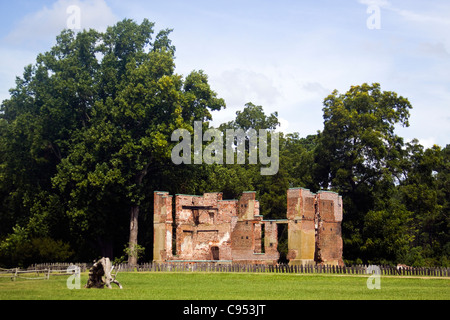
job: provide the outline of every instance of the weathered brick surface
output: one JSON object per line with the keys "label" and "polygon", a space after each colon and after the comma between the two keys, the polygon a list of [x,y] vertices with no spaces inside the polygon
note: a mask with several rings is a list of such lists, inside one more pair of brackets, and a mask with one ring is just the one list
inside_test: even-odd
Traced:
{"label": "weathered brick surface", "polygon": [[[286,223],[286,221],[264,220],[259,211],[259,203],[254,192],[244,192],[238,200],[222,200],[222,193],[207,193],[202,196],[175,195],[175,211],[172,215],[172,206],[173,198],[166,192],[154,192],[154,261],[181,260],[217,260],[233,262],[275,264],[279,258],[277,223]],[[341,232],[342,210],[342,198],[333,192],[321,192],[317,195],[304,188],[294,188],[287,191],[288,254],[291,264],[317,263],[342,264],[342,245]],[[175,226],[176,247],[172,251],[173,226]]]}
{"label": "weathered brick surface", "polygon": [[319,237],[317,246],[320,248],[321,262],[325,264],[332,264],[343,265],[342,255],[343,251],[343,244],[341,234],[342,208],[342,197],[336,193],[330,192],[320,192],[317,196],[319,200],[319,216],[320,223],[318,231],[319,233]]}
{"label": "weathered brick surface", "polygon": [[289,220],[288,250],[288,258],[291,264],[296,264],[317,263],[326,264],[343,265],[342,254],[341,222],[342,220],[342,199],[337,193],[321,191],[317,194],[311,193],[309,190],[301,188],[288,189],[288,209],[287,216]]}
{"label": "weathered brick surface", "polygon": [[170,259],[172,255],[172,198],[174,198],[167,193],[169,192],[163,192],[155,191],[154,194],[154,261],[164,261]]}
{"label": "weathered brick surface", "polygon": [[300,188],[293,188],[288,190],[287,197],[287,217],[289,221],[288,226],[288,258],[291,264],[300,264],[311,263],[314,261],[315,247],[315,195],[306,189]]}

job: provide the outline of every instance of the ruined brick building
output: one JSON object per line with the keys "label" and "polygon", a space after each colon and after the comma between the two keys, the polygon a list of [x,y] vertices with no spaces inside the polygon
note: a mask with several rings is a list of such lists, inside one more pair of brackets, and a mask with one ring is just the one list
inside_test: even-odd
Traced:
{"label": "ruined brick building", "polygon": [[342,197],[335,193],[322,191],[316,194],[302,188],[292,188],[287,191],[287,219],[275,220],[264,220],[259,210],[259,201],[255,199],[256,192],[244,192],[239,200],[222,200],[222,193],[207,193],[202,196],[188,195],[175,195],[175,207],[173,207],[173,197],[166,192],[154,191],[154,262],[179,261],[191,262],[200,261],[214,261],[226,263],[276,264],[279,258],[277,224],[288,224],[288,258],[290,264],[298,264],[317,263],[339,265],[343,265],[342,254],[341,223],[342,219]]}

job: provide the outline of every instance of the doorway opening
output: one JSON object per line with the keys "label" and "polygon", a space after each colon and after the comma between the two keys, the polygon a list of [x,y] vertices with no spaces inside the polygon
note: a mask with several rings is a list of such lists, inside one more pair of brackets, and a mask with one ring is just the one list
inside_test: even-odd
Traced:
{"label": "doorway opening", "polygon": [[288,249],[288,224],[286,223],[278,223],[277,225],[278,237],[278,245],[277,249],[279,253],[279,256],[278,263],[285,264],[289,263],[289,259],[287,259]]}
{"label": "doorway opening", "polygon": [[213,246],[212,248],[211,246],[211,252],[212,260],[220,260],[219,249],[217,246]]}

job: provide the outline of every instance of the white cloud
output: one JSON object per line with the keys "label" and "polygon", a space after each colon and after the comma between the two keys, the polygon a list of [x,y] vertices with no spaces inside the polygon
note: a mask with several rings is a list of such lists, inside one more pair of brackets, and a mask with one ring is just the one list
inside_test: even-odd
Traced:
{"label": "white cloud", "polygon": [[[423,146],[425,149],[430,148],[432,148],[436,143],[435,138],[431,137],[429,138],[423,138],[417,139],[419,144]],[[410,143],[416,138],[411,138],[409,139],[405,139],[404,142],[406,143]],[[444,147],[446,146],[441,146]]]}
{"label": "white cloud", "polygon": [[409,10],[405,10],[394,8],[391,9],[396,12],[405,19],[411,21],[423,23],[431,23],[444,25],[450,25],[450,19],[448,18],[441,17],[435,14],[433,15],[422,14],[414,12]]}
{"label": "white cloud", "polygon": [[332,92],[332,90],[326,88],[321,84],[317,82],[307,82],[307,83],[303,85],[303,87],[306,91],[311,92],[316,94],[320,97],[324,98]]}
{"label": "white cloud", "polygon": [[35,57],[33,53],[28,52],[20,50],[7,50],[0,48],[0,61],[8,61],[8,63],[4,63],[0,64],[0,103],[4,100],[9,98],[9,89],[15,86],[15,80],[16,76],[21,76],[26,65],[30,64],[34,61]]}
{"label": "white cloud", "polygon": [[212,80],[214,84],[214,89],[218,91],[219,95],[224,98],[229,106],[233,108],[242,108],[246,102],[253,102],[254,104],[267,106],[268,105],[274,106],[280,96],[280,93],[274,84],[270,76],[263,73],[238,68],[231,70],[227,70],[215,75]]}
{"label": "white cloud", "polygon": [[[214,125],[233,120],[237,110],[241,110],[246,102],[262,105],[267,114],[278,110],[283,127],[288,132],[299,132],[303,136],[323,129],[323,100],[334,88],[344,93],[354,84],[379,82],[384,90],[394,91],[409,98],[414,108],[411,113],[411,127],[403,130],[403,136],[421,138],[429,144],[432,139],[441,145],[448,142],[449,110],[448,68],[450,64],[450,34],[448,30],[450,18],[450,1],[436,0],[431,3],[405,0],[359,0],[314,9],[315,5],[298,4],[294,6],[268,5],[260,12],[246,4],[225,5],[211,2],[203,6],[177,1],[158,2],[89,0],[59,0],[52,5],[22,19],[10,34],[8,46],[14,42],[28,50],[33,42],[41,47],[34,47],[36,54],[50,48],[60,30],[66,27],[68,15],[65,10],[71,5],[81,6],[81,28],[95,28],[101,30],[117,21],[109,6],[122,18],[130,18],[138,21],[145,17],[157,23],[158,28],[174,28],[172,39],[177,47],[177,72],[186,75],[193,69],[203,69],[208,76],[211,86],[227,104],[227,109],[213,113]],[[381,7],[381,30],[367,30],[365,21],[369,16],[361,5]],[[4,63],[0,69],[0,78],[14,71]],[[278,10],[292,13],[279,16],[273,13]],[[0,49],[0,56],[7,56],[6,51]],[[18,69],[21,73],[25,64],[21,63]],[[13,74],[7,77],[13,82]]]}
{"label": "white cloud", "polygon": [[428,42],[424,42],[419,44],[419,52],[420,52],[426,55],[430,55],[434,57],[446,59],[450,58],[450,54],[447,50],[445,46],[442,42],[432,43]]}
{"label": "white cloud", "polygon": [[80,14],[80,25],[81,29],[86,29],[93,28],[99,30],[106,30],[106,27],[115,23],[117,19],[104,0],[58,0],[50,7],[45,6],[37,12],[31,13],[25,16],[14,26],[12,31],[2,40],[0,48],[0,60],[8,62],[0,64],[0,102],[9,97],[9,88],[14,87],[16,76],[22,76],[24,67],[29,64],[34,64],[38,53],[49,50],[56,40],[56,36],[64,29],[68,27],[67,23],[72,13],[66,11],[71,6],[78,6]]}
{"label": "white cloud", "polygon": [[[368,40],[378,37],[378,43],[368,43],[367,51],[383,55],[392,60],[384,76],[380,74],[380,82],[384,89],[394,91],[408,98],[411,102],[413,107],[410,118],[411,127],[399,129],[399,134],[409,139],[416,138],[426,147],[431,147],[434,143],[445,145],[448,141],[450,123],[449,122],[449,81],[448,72],[450,65],[450,33],[448,32],[450,24],[450,2],[443,0],[428,2],[400,0],[395,1],[373,0],[359,0],[358,2],[365,5],[378,5],[381,9],[382,29],[378,32],[368,33]],[[383,35],[388,35],[396,42],[388,43]]]}
{"label": "white cloud", "polygon": [[8,44],[16,46],[36,47],[40,48],[41,46],[48,47],[48,42],[54,41],[56,36],[61,30],[69,27],[68,22],[72,14],[66,10],[71,6],[75,6],[79,8],[80,25],[81,29],[86,29],[93,28],[99,30],[105,30],[107,26],[115,23],[117,19],[104,0],[58,0],[49,8],[45,6],[37,12],[26,15],[8,35],[4,39]]}
{"label": "white cloud", "polygon": [[419,139],[419,143],[426,148],[432,148],[436,143],[435,138],[431,137],[432,138],[423,138]]}
{"label": "white cloud", "polygon": [[359,0],[359,3],[369,6],[390,7],[392,5],[386,0]]}
{"label": "white cloud", "polygon": [[279,129],[278,127],[276,131],[286,133],[290,132],[289,127],[290,124],[288,120],[284,119],[285,118],[278,117],[278,119],[280,124]]}

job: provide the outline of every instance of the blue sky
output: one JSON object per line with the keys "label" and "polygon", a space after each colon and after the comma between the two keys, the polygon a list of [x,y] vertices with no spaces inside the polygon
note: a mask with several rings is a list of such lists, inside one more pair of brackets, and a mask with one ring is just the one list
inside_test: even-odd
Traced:
{"label": "blue sky", "polygon": [[[335,89],[345,93],[352,85],[379,82],[383,90],[394,91],[410,100],[413,106],[409,128],[399,128],[398,133],[407,139],[417,138],[427,147],[437,144],[443,146],[450,142],[450,0],[415,1],[397,0],[342,0],[295,1],[241,0],[190,1],[170,0],[161,1],[115,0],[28,0],[10,1],[0,0],[0,100],[8,98],[8,89],[14,86],[15,77],[22,75],[24,66],[34,62],[38,53],[48,50],[61,30],[66,27],[69,15],[66,11],[71,4],[79,7],[81,28],[102,30],[122,19],[131,18],[140,23],[144,17],[156,23],[156,29],[173,28],[172,39],[176,49],[176,72],[185,76],[192,70],[204,70],[209,77],[211,86],[227,103],[227,109],[213,114],[215,125],[234,119],[236,110],[241,110],[247,101],[262,106],[267,113],[278,111],[283,132],[299,132],[302,137],[323,129],[322,104],[324,98]],[[370,29],[367,23],[373,17],[369,7],[379,9],[379,29]]]}

